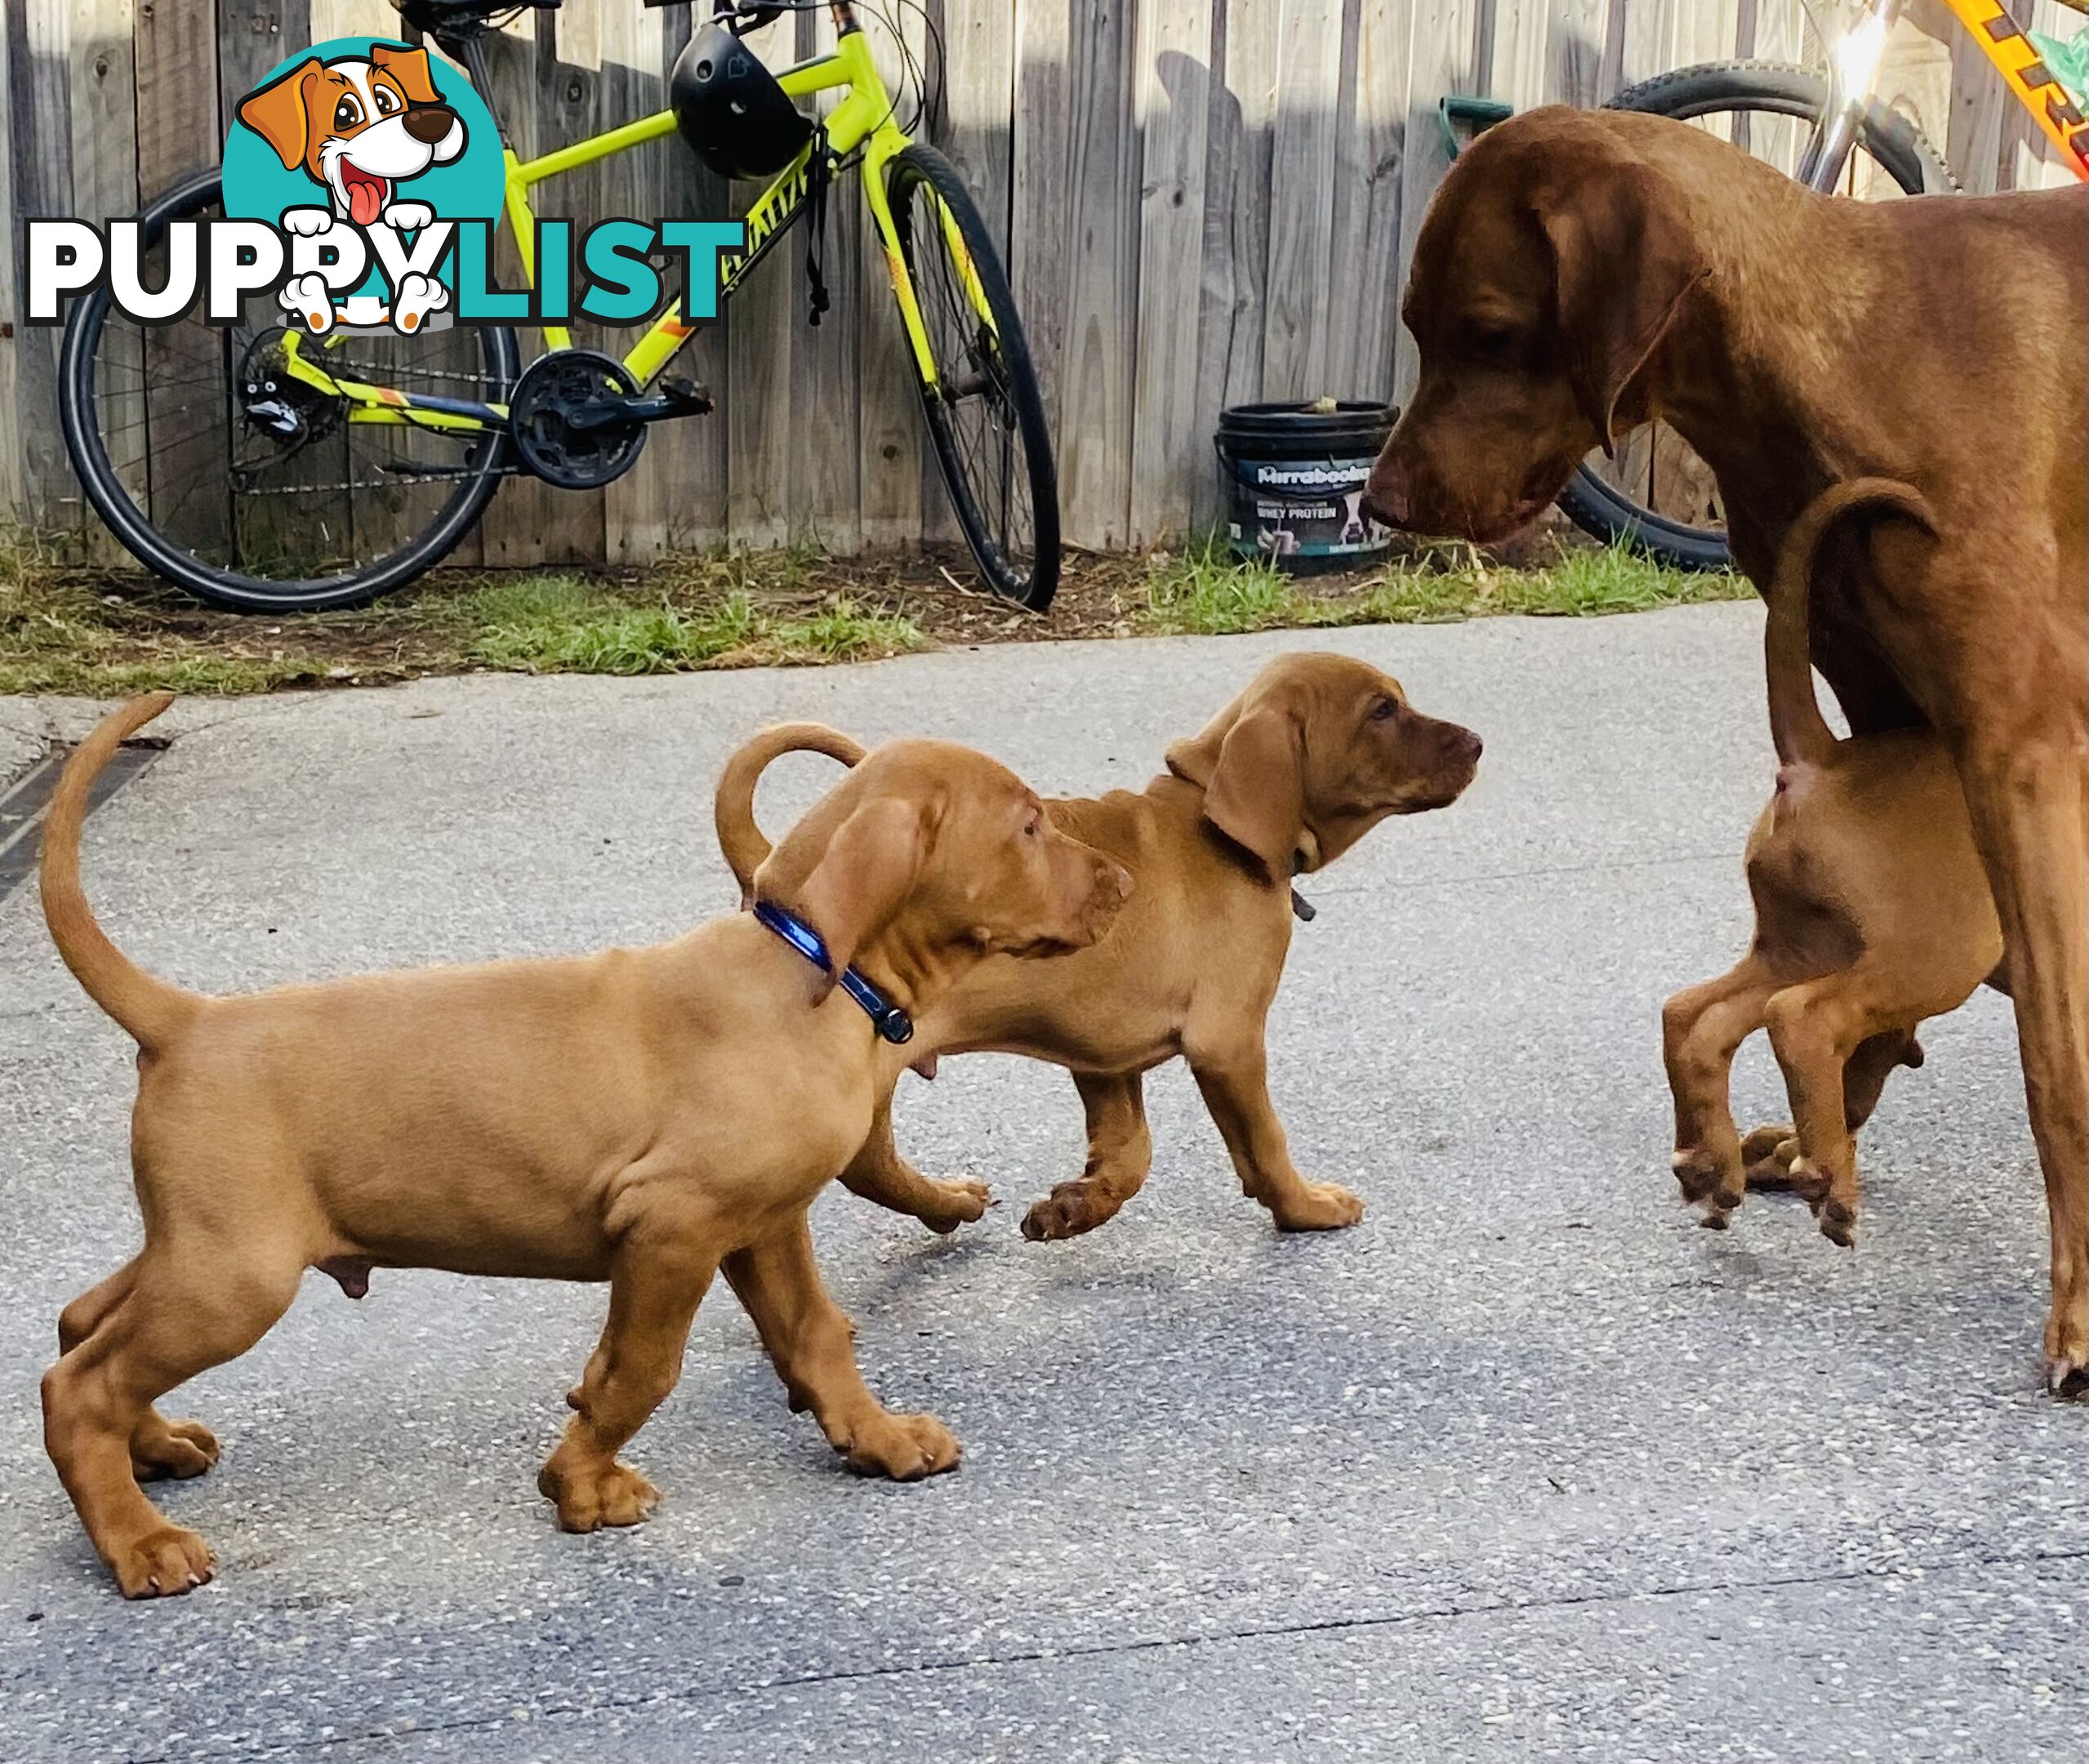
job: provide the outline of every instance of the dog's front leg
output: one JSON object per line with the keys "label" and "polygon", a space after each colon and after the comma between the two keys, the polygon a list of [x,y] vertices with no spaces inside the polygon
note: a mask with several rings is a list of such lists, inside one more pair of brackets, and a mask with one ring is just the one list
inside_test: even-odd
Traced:
{"label": "dog's front leg", "polygon": [[822,1287],[813,1258],[808,1219],[803,1210],[774,1234],[728,1256],[722,1265],[728,1281],[753,1321],[796,1410],[809,1410],[826,1437],[854,1472],[909,1481],[955,1468],[962,1450],[947,1428],[932,1415],[892,1414],[880,1405],[863,1382],[854,1356],[853,1325]]}
{"label": "dog's front leg", "polygon": [[1064,1239],[1085,1232],[1110,1218],[1142,1187],[1150,1171],[1153,1147],[1143,1108],[1142,1081],[1139,1073],[1093,1074],[1076,1072],[1072,1076],[1084,1107],[1089,1149],[1082,1176],[1057,1186],[1046,1198],[1032,1205],[1022,1223],[1022,1235],[1034,1241]]}
{"label": "dog's front leg", "polygon": [[581,1382],[567,1396],[575,1414],[539,1477],[540,1490],[556,1503],[561,1528],[577,1532],[638,1524],[657,1503],[658,1492],[644,1476],[617,1459],[617,1452],[631,1438],[672,1388],[679,1374],[688,1329],[716,1268],[716,1257],[699,1245],[647,1240],[640,1229],[619,1249],[613,1267],[608,1318]]}
{"label": "dog's front leg", "polygon": [[839,1178],[852,1193],[891,1210],[915,1217],[935,1232],[947,1233],[981,1218],[991,1197],[987,1184],[970,1179],[934,1180],[917,1171],[898,1152],[892,1127],[889,1094],[877,1107],[870,1135]]}
{"label": "dog's front leg", "polygon": [[1194,1047],[1186,1050],[1196,1083],[1227,1147],[1245,1192],[1269,1209],[1278,1227],[1286,1231],[1325,1230],[1354,1225],[1365,1211],[1361,1199],[1342,1187],[1306,1182],[1290,1161],[1285,1134],[1267,1094],[1265,1058],[1258,1023],[1254,1041],[1222,1051]]}
{"label": "dog's front leg", "polygon": [[2083,853],[2089,849],[2089,784],[2078,723],[2048,740],[2005,739],[1961,755],[1958,766],[2004,934],[2031,1123],[2045,1180],[2050,1217],[2051,1300],[2043,1341],[2047,1382],[2056,1394],[2089,1392],[2089,878]]}

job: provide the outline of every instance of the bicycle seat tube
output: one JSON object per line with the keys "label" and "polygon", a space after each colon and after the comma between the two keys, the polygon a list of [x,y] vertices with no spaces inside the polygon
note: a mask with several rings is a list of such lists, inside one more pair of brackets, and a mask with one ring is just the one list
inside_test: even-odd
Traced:
{"label": "bicycle seat tube", "polygon": [[1885,45],[1901,9],[1902,0],[1873,0],[1857,22],[1828,47],[1829,89],[1827,102],[1795,172],[1797,180],[1818,192],[1831,192],[1842,175],[1857,138],[1863,114],[1871,96]]}

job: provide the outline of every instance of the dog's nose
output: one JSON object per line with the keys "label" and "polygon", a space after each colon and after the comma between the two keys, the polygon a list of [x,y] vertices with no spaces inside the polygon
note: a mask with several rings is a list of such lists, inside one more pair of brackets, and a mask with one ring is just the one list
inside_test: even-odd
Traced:
{"label": "dog's nose", "polygon": [[1480,734],[1470,730],[1464,730],[1463,733],[1463,744],[1471,760],[1477,763],[1484,752],[1484,744]]}
{"label": "dog's nose", "polygon": [[457,120],[453,112],[443,105],[425,105],[409,108],[404,112],[404,125],[408,132],[414,140],[426,145],[435,145],[444,139]]}

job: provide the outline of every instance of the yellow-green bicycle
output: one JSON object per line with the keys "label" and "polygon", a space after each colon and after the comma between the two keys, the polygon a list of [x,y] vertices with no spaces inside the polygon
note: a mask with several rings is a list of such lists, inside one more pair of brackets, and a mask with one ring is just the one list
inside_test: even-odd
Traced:
{"label": "yellow-green bicycle", "polygon": [[[566,330],[545,326],[546,350],[524,368],[513,330],[488,324],[430,327],[412,336],[336,332],[316,338],[255,303],[252,324],[142,326],[114,310],[105,289],[74,303],[61,355],[60,405],[68,448],[91,503],[123,545],[147,567],[215,605],[252,612],[359,604],[408,582],[444,559],[470,530],[505,476],[523,473],[577,490],[609,483],[635,461],[650,425],[710,409],[704,391],[666,370],[697,327],[674,302],[621,360],[573,345]],[[699,118],[687,103],[525,162],[507,152],[506,211],[528,277],[535,232],[530,191],[541,181],[681,131],[713,165],[773,179],[747,214],[747,250],[719,262],[721,305],[842,172],[855,170],[881,240],[930,440],[955,520],[983,577],[995,591],[1041,610],[1057,586],[1059,539],[1055,475],[1037,381],[992,236],[950,162],[902,128],[850,0],[717,1],[710,26],[693,38],[670,82],[679,99],[729,60],[739,87]],[[394,0],[406,22],[436,42],[492,102],[481,38],[500,19],[559,0]],[[772,74],[738,41],[751,26],[824,4],[837,33],[832,52]],[[167,192],[141,213],[149,238],[163,240],[169,224],[223,214],[220,174],[213,169]],[[842,94],[819,126],[798,111],[795,102],[829,90]]]}

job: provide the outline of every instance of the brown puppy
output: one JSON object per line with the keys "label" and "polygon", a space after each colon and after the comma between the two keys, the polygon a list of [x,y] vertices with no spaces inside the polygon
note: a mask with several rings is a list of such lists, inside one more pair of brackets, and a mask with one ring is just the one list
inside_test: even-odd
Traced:
{"label": "brown puppy", "polygon": [[[1867,510],[1935,531],[1927,506],[1910,489],[1886,479],[1858,479],[1824,492],[1789,529],[1773,586],[1766,640],[1771,732],[1780,764],[1775,791],[1748,840],[1746,868],[1757,924],[1750,951],[1729,973],[1675,995],[1664,1009],[1664,1054],[1677,1117],[1673,1167],[1686,1200],[1708,1202],[1704,1224],[1723,1229],[1747,1186],[1793,1188],[1805,1195],[1831,1241],[1851,1245],[1859,1200],[1855,1142],[1892,1066],[1922,1062],[1915,1031],[1924,1019],[1956,1008],[1996,971],[2003,953],[2001,932],[1956,773],[1943,743],[1927,730],[1896,730],[1838,742],[1819,710],[1808,655],[1810,585],[1821,542],[1838,520]],[[1766,1023],[1785,1079],[1795,1126],[1761,1129],[1739,1140],[1728,1104],[1728,1071],[1741,1040]]]}
{"label": "brown puppy", "polygon": [[[1344,1188],[1307,1182],[1294,1167],[1265,1084],[1265,1019],[1281,979],[1291,931],[1291,875],[1315,871],[1344,853],[1383,817],[1445,807],[1472,779],[1482,744],[1469,730],[1415,713],[1398,683],[1366,663],[1333,654],[1291,654],[1273,662],[1200,734],[1167,750],[1168,772],[1141,791],[1047,802],[1052,822],[1125,865],[1138,884],[1108,943],[1040,969],[984,961],[920,1018],[918,1047],[926,1054],[988,1050],[1020,1054],[1069,1067],[1085,1109],[1089,1145],[1085,1171],[1031,1207],[1022,1229],[1032,1241],[1071,1237],[1109,1219],[1145,1182],[1152,1155],[1142,1097],[1142,1073],[1176,1054],[1187,1058],[1245,1188],[1288,1231],[1354,1224],[1363,1203]],[[852,1190],[944,1232],[980,1216],[988,1196],[981,1183],[931,1182],[902,1160],[892,1140],[888,1098],[866,1144],[841,1178]],[[753,817],[753,793],[762,768],[780,752],[810,747],[852,764],[862,751],[847,737],[813,725],[791,725],[755,738],[730,761],[718,786],[717,818],[722,848],[744,889],[769,849]]]}
{"label": "brown puppy", "polygon": [[42,1380],[47,1447],[96,1548],[128,1597],[182,1592],[210,1577],[212,1557],[200,1537],[164,1521],[134,1478],[201,1473],[217,1455],[211,1433],[152,1407],[167,1391],[251,1348],[289,1307],[306,1267],[321,1267],[359,1296],[372,1265],[611,1283],[608,1321],[569,1403],[576,1413],[539,1481],[569,1530],[638,1522],[657,1495],[617,1454],[674,1386],[696,1307],[720,1268],[753,1319],[790,1395],[857,1470],[907,1479],[953,1468],[960,1447],[935,1419],[887,1413],[857,1372],[849,1322],[820,1285],[805,1223],[808,1204],[860,1146],[904,1058],[835,981],[848,964],[906,1009],[927,1009],[982,959],[1058,954],[1095,941],[1130,884],[1120,866],[1051,826],[1021,780],[982,755],[943,742],[897,742],[872,755],[803,819],[753,879],[756,898],[784,907],[823,934],[833,966],[823,971],[752,915],[713,921],[664,946],[576,958],[391,973],[225,999],[186,993],[133,966],[96,925],[78,885],[78,838],[88,788],[118,743],[171,702],[163,693],[132,702],[104,720],[65,768],[44,835],[42,903],[60,952],[87,992],[140,1044],[132,1153],[146,1243],[136,1258],[65,1309],[59,1361]]}
{"label": "brown puppy", "polygon": [[1366,508],[1392,525],[1496,539],[1546,505],[1587,451],[1655,416],[1669,421],[1714,470],[1738,563],[1766,591],[1784,537],[1804,507],[1833,483],[1874,474],[1913,486],[1934,513],[1935,537],[1899,519],[1833,533],[1811,622],[1811,653],[1859,733],[1926,725],[1943,740],[1958,777],[2007,947],[2028,1098],[2050,1205],[2051,1301],[2043,1336],[2051,1388],[2089,1388],[2089,484],[2079,443],[2089,379],[2081,314],[2089,308],[2089,191],[2067,190],[1865,203],[1818,196],[1705,131],[1657,117],[1539,109],[1484,133],[1446,177],[1420,232],[1404,312],[1420,346],[1420,381],[1367,486]]}

